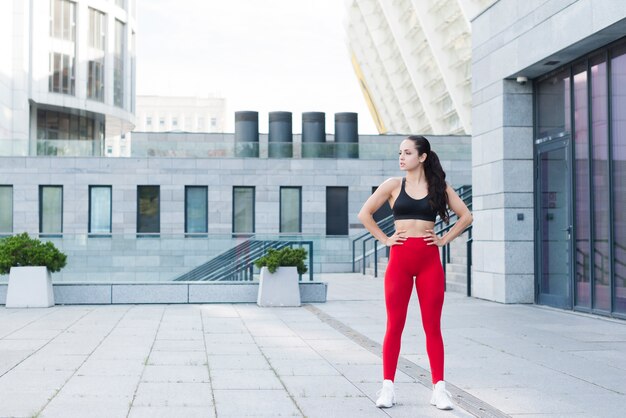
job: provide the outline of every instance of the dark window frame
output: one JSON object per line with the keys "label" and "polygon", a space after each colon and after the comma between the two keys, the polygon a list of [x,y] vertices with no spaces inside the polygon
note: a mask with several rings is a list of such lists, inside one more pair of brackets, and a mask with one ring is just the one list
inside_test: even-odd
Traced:
{"label": "dark window frame", "polygon": [[[112,234],[112,219],[113,209],[112,204],[113,202],[112,185],[89,185],[88,188],[88,237],[110,237]],[[92,199],[91,192],[93,188],[108,188],[110,191],[110,195],[111,197],[109,201],[110,210],[109,213],[109,233],[101,232],[97,232],[95,233],[91,232],[92,227],[91,223],[91,219]]]}
{"label": "dark window frame", "polygon": [[[302,186],[280,186],[279,191],[279,233],[302,233]],[[297,232],[288,231],[284,232],[282,229],[282,215],[283,211],[282,198],[282,189],[293,189],[298,190],[299,196],[299,204],[298,223],[299,223]]]}
{"label": "dark window frame", "polygon": [[[45,185],[39,185],[39,200],[38,204],[39,212],[39,231],[38,235],[41,237],[63,237],[63,229],[64,200],[64,196],[63,185],[53,184],[47,184]],[[47,233],[42,231],[43,211],[43,205],[42,207],[43,199],[43,190],[48,187],[52,188],[52,187],[61,189],[61,207],[60,211],[61,217],[61,233]]]}
{"label": "dark window frame", "polygon": [[[250,235],[256,233],[256,186],[232,186],[232,195],[231,216],[232,220],[231,225],[231,230],[233,235],[241,236]],[[252,232],[235,232],[235,193],[236,189],[252,189]]]}
{"label": "dark window frame", "polygon": [[[186,185],[184,193],[184,226],[185,236],[208,236],[208,225],[209,227],[208,214],[209,209],[208,200],[208,186],[200,185]],[[205,232],[188,232],[188,218],[187,214],[188,204],[188,190],[193,188],[200,189],[204,189],[206,192],[206,208],[205,212],[206,230]]]}

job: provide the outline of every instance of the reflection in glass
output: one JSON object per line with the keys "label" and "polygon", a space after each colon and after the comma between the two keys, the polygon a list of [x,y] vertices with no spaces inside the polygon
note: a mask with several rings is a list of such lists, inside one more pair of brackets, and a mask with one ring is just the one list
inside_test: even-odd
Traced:
{"label": "reflection in glass", "polygon": [[327,187],[326,192],[326,235],[348,235],[349,231],[348,218],[348,187]]}
{"label": "reflection in glass", "polygon": [[566,132],[571,132],[570,113],[570,83],[569,68],[568,68],[538,83],[537,91],[538,115],[538,137],[543,138]]}
{"label": "reflection in glass", "polygon": [[205,186],[186,186],[185,191],[185,233],[208,233],[208,188]]}
{"label": "reflection in glass", "polygon": [[254,233],[254,215],[255,193],[255,188],[251,187],[235,186],[233,189],[233,233]]}
{"label": "reflection in glass", "polygon": [[0,233],[11,233],[13,230],[13,186],[6,186],[2,185],[0,188]]}
{"label": "reflection in glass", "polygon": [[609,209],[610,205],[609,194],[608,132],[608,116],[607,67],[603,56],[599,60],[592,62],[591,71],[591,96],[592,134],[593,200],[594,230],[593,234],[594,294],[593,308],[609,311],[611,306],[610,295],[610,262],[609,239]]}
{"label": "reflection in glass", "polygon": [[40,186],[39,216],[40,232],[42,234],[62,234],[62,214],[63,192],[62,186]]}
{"label": "reflection in glass", "polygon": [[138,196],[137,203],[138,207],[137,212],[137,233],[160,233],[160,186],[138,186]]}
{"label": "reflection in glass", "polygon": [[589,134],[588,111],[587,76],[586,65],[582,65],[575,73],[574,78],[574,138],[575,160],[575,210],[576,214],[575,233],[575,265],[576,301],[577,306],[591,307],[590,290],[590,233],[589,162]]}
{"label": "reflection in glass", "polygon": [[301,232],[301,187],[280,187],[280,233],[296,232],[297,233]]}
{"label": "reflection in glass", "polygon": [[112,231],[111,223],[112,215],[112,190],[111,186],[90,186],[89,205],[89,233],[94,234],[110,234]]}
{"label": "reflection in glass", "polygon": [[626,314],[626,46],[622,45],[620,49],[615,51],[611,64],[611,78],[612,112],[611,116],[612,130],[612,155],[613,171],[612,176],[613,180],[614,218],[613,223],[614,245],[614,311]]}

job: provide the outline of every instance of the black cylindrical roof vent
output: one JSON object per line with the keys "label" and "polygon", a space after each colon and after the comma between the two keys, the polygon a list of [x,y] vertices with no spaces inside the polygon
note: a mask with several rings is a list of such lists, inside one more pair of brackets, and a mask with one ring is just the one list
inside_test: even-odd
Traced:
{"label": "black cylindrical roof vent", "polygon": [[258,145],[259,141],[258,120],[258,112],[254,111],[237,111],[235,114],[235,156],[242,157],[258,157],[259,153],[259,149]]}
{"label": "black cylindrical roof vent", "polygon": [[325,124],[325,112],[302,112],[302,158],[312,158],[333,157],[333,153],[332,144],[325,144],[326,139]]}
{"label": "black cylindrical roof vent", "polygon": [[336,156],[339,158],[358,158],[358,114],[353,112],[346,112],[342,113],[335,113],[335,136]]}
{"label": "black cylindrical roof vent", "polygon": [[276,111],[272,112],[269,112],[268,157],[273,158],[291,158],[293,154],[292,148],[293,150],[292,117],[292,113],[283,111]]}

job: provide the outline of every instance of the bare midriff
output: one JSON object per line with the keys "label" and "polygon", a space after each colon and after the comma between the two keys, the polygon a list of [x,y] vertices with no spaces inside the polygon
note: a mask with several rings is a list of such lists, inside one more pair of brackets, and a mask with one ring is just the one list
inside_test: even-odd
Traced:
{"label": "bare midriff", "polygon": [[408,219],[395,220],[395,226],[397,231],[406,231],[402,234],[406,237],[421,237],[427,234],[427,230],[432,230],[434,227],[434,222],[421,220]]}

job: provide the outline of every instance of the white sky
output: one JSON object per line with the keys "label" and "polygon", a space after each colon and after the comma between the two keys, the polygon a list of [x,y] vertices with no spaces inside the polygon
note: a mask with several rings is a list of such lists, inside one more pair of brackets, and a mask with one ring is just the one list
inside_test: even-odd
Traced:
{"label": "white sky", "polygon": [[293,133],[301,133],[301,112],[321,111],[326,113],[327,133],[334,133],[334,112],[357,112],[359,116],[359,134],[377,133],[351,65],[344,25],[346,8],[344,0],[138,0],[137,13],[137,95],[190,96],[206,97],[213,94],[227,99],[226,132],[234,132],[234,112],[242,110],[259,111],[259,132],[267,132],[269,111],[289,111],[293,113]]}

